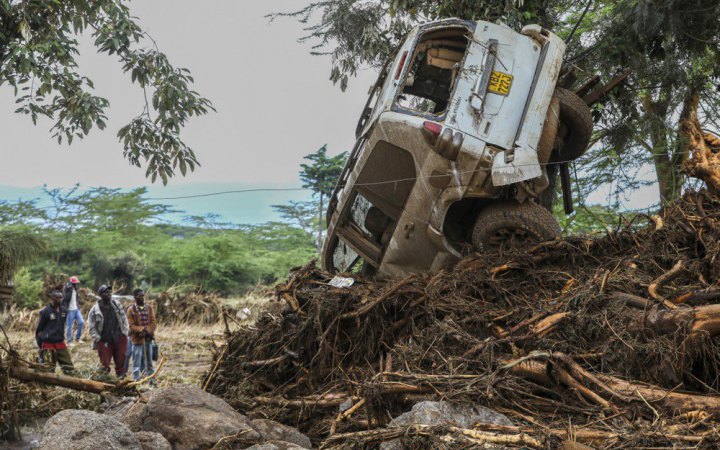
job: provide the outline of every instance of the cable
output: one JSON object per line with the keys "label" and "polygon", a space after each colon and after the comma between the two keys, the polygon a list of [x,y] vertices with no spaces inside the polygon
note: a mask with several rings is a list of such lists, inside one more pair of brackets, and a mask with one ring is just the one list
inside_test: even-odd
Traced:
{"label": "cable", "polygon": [[198,198],[237,193],[261,192],[278,191],[302,191],[311,190],[308,188],[258,188],[254,189],[234,190],[216,192],[201,194],[183,196],[169,197],[159,197],[145,198],[145,200],[172,200],[183,199]]}
{"label": "cable", "polygon": [[588,2],[583,12],[578,20],[575,24],[570,34],[566,40],[566,46],[569,46],[572,41],[572,40],[579,25],[581,23],[589,9],[592,3],[592,0],[588,0]]}

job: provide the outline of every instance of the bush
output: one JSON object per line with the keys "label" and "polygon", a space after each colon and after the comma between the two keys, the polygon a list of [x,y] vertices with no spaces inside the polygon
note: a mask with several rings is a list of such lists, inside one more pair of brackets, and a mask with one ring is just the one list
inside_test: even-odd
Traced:
{"label": "bush", "polygon": [[32,308],[37,308],[43,305],[43,283],[41,279],[34,278],[28,268],[23,267],[15,273],[14,280],[15,287],[14,294],[15,303],[22,307]]}

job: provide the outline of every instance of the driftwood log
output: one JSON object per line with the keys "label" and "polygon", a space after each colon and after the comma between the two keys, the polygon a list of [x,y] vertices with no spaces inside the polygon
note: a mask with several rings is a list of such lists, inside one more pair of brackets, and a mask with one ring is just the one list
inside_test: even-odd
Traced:
{"label": "driftwood log", "polygon": [[100,394],[115,389],[115,385],[107,383],[64,375],[60,375],[54,373],[36,370],[25,366],[16,365],[9,367],[8,372],[10,377],[24,382],[35,382],[62,387],[74,390]]}

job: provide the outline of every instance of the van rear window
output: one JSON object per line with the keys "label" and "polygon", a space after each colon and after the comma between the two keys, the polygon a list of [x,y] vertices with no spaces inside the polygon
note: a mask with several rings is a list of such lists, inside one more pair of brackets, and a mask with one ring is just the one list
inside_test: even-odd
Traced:
{"label": "van rear window", "polygon": [[447,109],[469,44],[468,31],[463,28],[456,28],[429,32],[423,35],[418,42],[398,96],[395,103],[404,109],[441,116]]}

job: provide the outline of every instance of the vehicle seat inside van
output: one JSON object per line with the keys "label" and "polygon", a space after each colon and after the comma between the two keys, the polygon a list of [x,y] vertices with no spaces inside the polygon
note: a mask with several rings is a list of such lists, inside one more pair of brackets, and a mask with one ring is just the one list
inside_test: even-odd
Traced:
{"label": "vehicle seat inside van", "polygon": [[370,232],[373,239],[378,243],[383,246],[388,243],[392,235],[392,219],[378,208],[372,205],[367,211],[364,223],[366,229]]}

